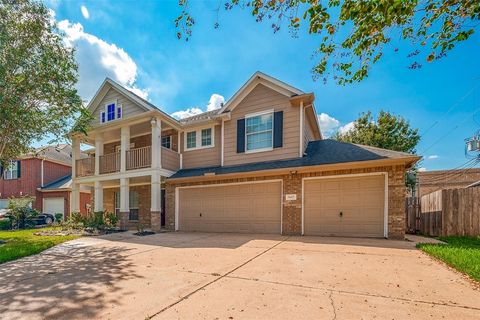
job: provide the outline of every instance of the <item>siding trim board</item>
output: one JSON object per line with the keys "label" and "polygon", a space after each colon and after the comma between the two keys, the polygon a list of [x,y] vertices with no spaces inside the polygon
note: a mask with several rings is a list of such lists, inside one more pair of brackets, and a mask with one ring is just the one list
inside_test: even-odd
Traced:
{"label": "siding trim board", "polygon": [[305,181],[316,180],[337,179],[359,177],[384,175],[384,213],[383,217],[384,221],[383,225],[384,229],[383,236],[388,239],[388,176],[388,172],[373,172],[371,173],[348,174],[340,175],[332,175],[302,178],[302,185],[301,189],[302,195],[301,194],[302,201],[301,220],[302,218],[301,233],[303,236],[305,233]]}

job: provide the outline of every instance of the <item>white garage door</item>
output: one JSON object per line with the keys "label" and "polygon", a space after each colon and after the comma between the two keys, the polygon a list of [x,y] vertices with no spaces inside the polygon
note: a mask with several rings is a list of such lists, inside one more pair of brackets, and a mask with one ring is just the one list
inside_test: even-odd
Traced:
{"label": "white garage door", "polygon": [[309,235],[368,237],[384,237],[385,180],[385,175],[376,175],[313,179],[304,181],[304,234]]}
{"label": "white garage door", "polygon": [[281,181],[277,182],[269,182],[198,187],[178,189],[179,199],[178,214],[179,230],[188,231],[219,232],[268,233],[281,233]]}
{"label": "white garage door", "polygon": [[53,214],[60,213],[64,215],[64,198],[44,198],[44,203],[43,212]]}

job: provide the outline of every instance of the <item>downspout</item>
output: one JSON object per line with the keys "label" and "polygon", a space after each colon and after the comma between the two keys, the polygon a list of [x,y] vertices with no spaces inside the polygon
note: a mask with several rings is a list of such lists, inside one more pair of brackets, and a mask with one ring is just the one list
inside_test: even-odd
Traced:
{"label": "downspout", "polygon": [[44,157],[41,161],[41,186],[43,189],[44,185],[44,163],[45,159]]}

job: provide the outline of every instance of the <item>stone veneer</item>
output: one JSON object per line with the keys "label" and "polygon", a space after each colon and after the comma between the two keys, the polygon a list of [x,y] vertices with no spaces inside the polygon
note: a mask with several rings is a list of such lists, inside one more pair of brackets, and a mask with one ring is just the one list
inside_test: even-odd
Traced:
{"label": "stone veneer", "polygon": [[250,177],[234,178],[221,178],[221,176],[214,180],[195,182],[186,182],[176,183],[175,180],[167,180],[166,187],[166,229],[175,230],[175,188],[181,186],[202,185],[206,185],[218,183],[230,183],[279,179],[283,179],[283,194],[297,194],[297,201],[283,202],[283,217],[282,226],[283,234],[288,235],[300,235],[302,227],[302,178],[320,176],[329,176],[353,174],[381,172],[388,172],[388,234],[389,238],[403,238],[405,231],[405,202],[406,190],[404,182],[405,176],[404,177],[405,168],[402,164],[393,166],[386,166],[366,168],[329,171],[316,171],[312,172]]}

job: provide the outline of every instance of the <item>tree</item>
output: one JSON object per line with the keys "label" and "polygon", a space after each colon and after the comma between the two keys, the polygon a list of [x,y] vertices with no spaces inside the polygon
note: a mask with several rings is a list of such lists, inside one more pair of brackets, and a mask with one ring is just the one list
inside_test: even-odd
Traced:
{"label": "tree", "polygon": [[65,134],[73,128],[79,131],[84,131],[88,114],[75,88],[78,76],[73,48],[67,47],[49,11],[42,3],[32,0],[0,0],[0,162],[4,166],[10,159],[14,159],[29,150],[33,142],[43,139],[48,135],[52,137],[52,142],[65,138]]}
{"label": "tree", "polygon": [[415,153],[415,148],[420,140],[420,136],[417,129],[411,128],[410,123],[402,117],[382,110],[375,120],[370,111],[361,114],[359,118],[355,120],[352,129],[344,132],[337,131],[333,138],[340,141],[366,145],[392,150],[411,153]]}
{"label": "tree", "polygon": [[[277,33],[283,25],[288,25],[295,37],[304,22],[307,26],[307,32],[320,41],[317,52],[319,56],[312,71],[315,78],[323,77],[324,81],[331,76],[338,84],[343,84],[360,81],[367,77],[371,65],[380,60],[384,51],[384,46],[397,39],[411,41],[415,48],[406,55],[413,60],[408,68],[415,69],[421,68],[423,59],[429,62],[443,58],[459,42],[466,40],[479,28],[480,10],[480,0],[427,0],[423,1],[413,0],[331,0],[327,1],[305,0],[227,0],[223,8],[228,11],[236,7],[249,10],[258,23],[270,19],[273,31]],[[192,28],[195,22],[188,9],[188,0],[179,0],[182,11],[175,23],[178,30],[177,37],[188,39],[192,34]],[[220,22],[216,21],[213,27],[218,28]]]}

